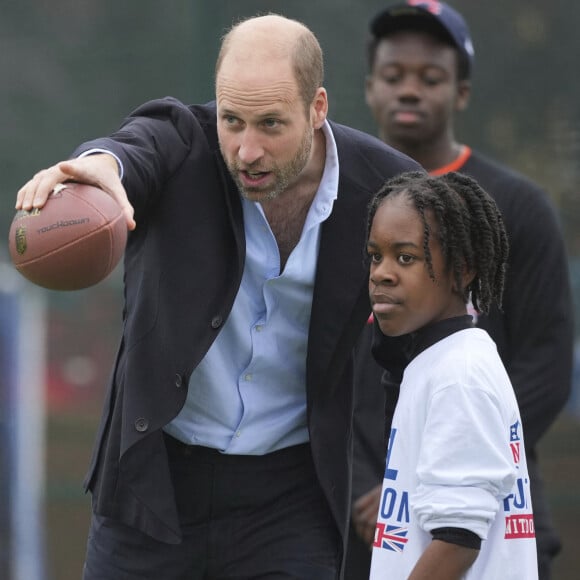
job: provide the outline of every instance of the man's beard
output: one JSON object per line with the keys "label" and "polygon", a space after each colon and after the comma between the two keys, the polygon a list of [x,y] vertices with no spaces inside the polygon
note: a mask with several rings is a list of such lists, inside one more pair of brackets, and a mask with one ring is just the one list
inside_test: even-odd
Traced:
{"label": "man's beard", "polygon": [[[228,165],[229,171],[239,190],[244,197],[252,201],[268,201],[276,198],[283,193],[305,168],[310,158],[312,147],[314,129],[310,128],[305,132],[299,148],[295,155],[288,164],[282,167],[275,166],[270,170],[275,176],[275,182],[269,191],[259,187],[254,188],[246,186],[239,177],[239,173],[240,167],[237,160]],[[252,171],[251,166],[244,169]]]}

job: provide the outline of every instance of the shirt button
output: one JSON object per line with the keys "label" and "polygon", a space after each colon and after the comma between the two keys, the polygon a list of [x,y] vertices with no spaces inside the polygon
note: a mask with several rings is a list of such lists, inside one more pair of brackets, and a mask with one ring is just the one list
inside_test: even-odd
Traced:
{"label": "shirt button", "polygon": [[258,332],[261,332],[263,330],[263,326],[261,325],[256,325],[255,329],[257,333]]}
{"label": "shirt button", "polygon": [[213,317],[211,323],[212,328],[216,329],[220,327],[222,323],[222,317],[218,315],[218,316]]}
{"label": "shirt button", "polygon": [[241,431],[238,430],[235,435],[237,436],[235,437],[240,437],[241,435]]}
{"label": "shirt button", "polygon": [[245,382],[246,381],[251,381],[253,377],[254,376],[250,373],[248,373],[244,375]]}
{"label": "shirt button", "polygon": [[141,433],[147,431],[149,427],[149,423],[147,419],[143,418],[138,418],[137,420],[136,418],[134,425],[136,430]]}
{"label": "shirt button", "polygon": [[178,372],[175,376],[175,383],[174,381],[175,387],[179,388],[182,387],[183,383],[183,379],[181,375]]}

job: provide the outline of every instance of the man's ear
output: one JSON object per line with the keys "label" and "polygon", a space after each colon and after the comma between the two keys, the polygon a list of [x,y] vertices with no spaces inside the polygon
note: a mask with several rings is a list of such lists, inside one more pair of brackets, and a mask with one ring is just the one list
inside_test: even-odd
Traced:
{"label": "man's ear", "polygon": [[320,86],[317,90],[311,106],[311,114],[312,124],[315,129],[320,129],[326,120],[328,112],[328,99],[326,90]]}
{"label": "man's ear", "polygon": [[459,112],[464,111],[468,106],[471,93],[471,82],[468,80],[458,81],[457,88],[457,92],[455,106],[455,110]]}

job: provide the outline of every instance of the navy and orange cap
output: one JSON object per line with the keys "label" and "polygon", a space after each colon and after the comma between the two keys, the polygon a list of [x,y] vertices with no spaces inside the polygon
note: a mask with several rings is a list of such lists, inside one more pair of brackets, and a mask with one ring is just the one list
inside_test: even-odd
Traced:
{"label": "navy and orange cap", "polygon": [[402,30],[406,26],[410,26],[416,18],[426,19],[437,27],[452,43],[465,58],[469,68],[468,74],[471,74],[474,58],[474,51],[469,28],[463,17],[455,10],[445,3],[434,0],[407,0],[406,2],[393,5],[378,13],[370,22],[370,32],[377,38],[381,38],[398,30]]}

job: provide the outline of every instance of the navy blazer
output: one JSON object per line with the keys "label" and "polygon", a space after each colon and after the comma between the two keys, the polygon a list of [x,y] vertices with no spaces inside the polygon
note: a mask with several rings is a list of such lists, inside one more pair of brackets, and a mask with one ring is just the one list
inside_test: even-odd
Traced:
{"label": "navy blazer", "polygon": [[[133,526],[162,541],[177,544],[181,536],[161,429],[176,416],[185,402],[190,374],[208,350],[230,312],[241,281],[245,255],[245,240],[240,196],[218,149],[215,104],[187,106],[170,97],[146,103],[131,114],[113,136],[83,144],[74,155],[95,147],[109,149],[121,159],[125,172],[123,181],[135,210],[137,229],[130,234],[125,255],[123,330],[91,465],[84,485],[92,491],[94,511]],[[352,349],[370,313],[364,257],[367,207],[370,199],[387,178],[406,170],[420,169],[415,162],[371,136],[337,124],[331,124],[339,155],[339,191],[330,217],[323,223],[315,282],[307,353],[307,411],[311,446],[318,477],[344,541],[350,509],[353,393]]]}

